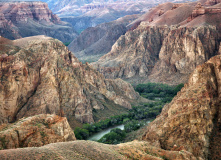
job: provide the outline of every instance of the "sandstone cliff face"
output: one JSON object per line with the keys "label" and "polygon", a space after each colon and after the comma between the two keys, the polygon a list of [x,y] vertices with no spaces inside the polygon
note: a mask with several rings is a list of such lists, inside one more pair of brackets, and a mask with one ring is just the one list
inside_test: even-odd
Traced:
{"label": "sandstone cliff face", "polygon": [[172,101],[172,102],[164,107],[160,116],[147,127],[147,132],[143,135],[143,140],[149,141],[152,145],[168,150],[181,147],[192,153],[195,156],[200,159],[219,159],[221,156],[221,148],[220,143],[221,137],[221,133],[220,129],[221,125],[221,116],[220,112],[221,108],[221,55],[212,58],[204,64],[197,67],[191,75],[187,83],[178,94]]}
{"label": "sandstone cliff face", "polygon": [[14,39],[36,35],[45,35],[54,37],[65,42],[73,40],[77,35],[77,34],[70,26],[70,25],[65,22],[63,22],[54,14],[52,12],[48,7],[46,3],[40,2],[0,2],[0,35],[10,39]]}
{"label": "sandstone cliff face", "polygon": [[120,77],[124,79],[129,79],[129,78],[138,76],[141,77],[146,77],[150,72],[154,66],[160,50],[160,47],[164,38],[169,32],[170,29],[166,27],[144,27],[137,30],[128,32],[124,35],[120,37],[118,41],[113,45],[111,52],[110,52],[99,59],[99,61],[94,63],[99,70],[101,72],[106,76],[104,77],[113,78]]}
{"label": "sandstone cliff face", "polygon": [[159,59],[152,71],[150,76],[148,78],[154,81],[159,82],[174,83],[178,84],[187,81],[189,75],[198,65],[203,63],[207,61],[207,60],[215,55],[219,54],[218,51],[219,41],[220,43],[219,31],[214,27],[200,27],[194,28],[185,27],[181,28],[173,29],[164,40],[163,44],[159,53]]}
{"label": "sandstone cliff face", "polygon": [[13,45],[1,45],[0,56],[1,69],[0,72],[1,81],[0,86],[0,123],[12,122],[23,117],[26,117],[44,113],[55,114],[65,116],[70,120],[76,119],[83,123],[89,123],[94,122],[92,110],[95,109],[106,109],[106,106],[111,103],[114,106],[122,106],[125,108],[131,108],[130,102],[136,101],[139,97],[138,93],[136,93],[131,85],[119,79],[117,80],[108,80],[103,77],[103,75],[92,69],[88,64],[84,65],[80,62],[73,55],[61,42],[48,37],[40,36],[36,36],[12,41],[8,41]]}
{"label": "sandstone cliff face", "polygon": [[12,124],[4,125],[0,126],[0,149],[22,148],[23,147],[38,147],[51,143],[70,141],[76,140],[75,136],[73,131],[69,125],[67,120],[65,117],[61,117],[54,115],[50,115],[42,114],[36,116],[20,119],[19,121]]}
{"label": "sandstone cliff face", "polygon": [[94,60],[94,61],[99,59],[99,57],[109,52],[110,51],[112,46],[117,40],[121,35],[125,34],[128,29],[126,26],[134,20],[140,16],[138,15],[133,15],[129,16],[126,16],[115,21],[109,22],[110,23],[105,23],[98,25],[95,27],[91,27],[83,31],[77,38],[72,41],[68,47],[74,54],[75,52],[75,56],[81,60],[85,60],[89,59]]}
{"label": "sandstone cliff face", "polygon": [[[120,78],[135,83],[142,83],[150,81],[155,82],[161,82],[171,84],[178,84],[187,81],[189,74],[194,70],[196,66],[205,62],[213,56],[219,54],[219,46],[221,38],[220,32],[221,30],[220,24],[221,20],[220,18],[221,14],[218,10],[215,11],[213,7],[207,7],[206,11],[203,15],[199,15],[190,20],[192,13],[197,6],[190,4],[182,4],[174,6],[172,3],[166,3],[155,8],[131,24],[132,30],[128,31],[124,36],[121,36],[113,46],[111,51],[102,57],[96,62],[91,64],[108,78]],[[214,5],[217,7],[221,9],[219,5]]]}

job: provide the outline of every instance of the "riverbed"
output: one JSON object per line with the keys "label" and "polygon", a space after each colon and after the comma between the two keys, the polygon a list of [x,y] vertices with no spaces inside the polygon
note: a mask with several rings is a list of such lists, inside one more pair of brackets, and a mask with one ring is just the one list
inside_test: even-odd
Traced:
{"label": "riverbed", "polygon": [[[96,141],[97,141],[106,134],[108,133],[113,129],[118,128],[122,130],[124,130],[124,124],[120,124],[122,125],[118,125],[111,127],[110,127],[101,131],[90,136],[87,140]],[[146,124],[150,123],[149,119],[147,122],[146,120]]]}
{"label": "riverbed", "polygon": [[99,132],[94,134],[87,139],[87,140],[96,141],[98,140],[106,134],[110,132],[111,130],[115,128],[120,128],[118,129],[124,130],[124,124],[122,124],[120,125],[114,126],[103,130]]}

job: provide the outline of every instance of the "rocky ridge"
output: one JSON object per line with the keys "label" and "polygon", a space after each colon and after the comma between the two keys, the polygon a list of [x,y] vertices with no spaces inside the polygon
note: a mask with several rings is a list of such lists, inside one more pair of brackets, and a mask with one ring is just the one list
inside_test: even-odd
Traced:
{"label": "rocky ridge", "polygon": [[[87,64],[83,65],[68,49],[62,42],[45,36],[35,36],[12,41],[8,41],[8,43],[0,45],[1,48],[0,53],[1,72],[0,73],[1,80],[0,87],[0,124],[4,123],[13,122],[21,118],[41,114],[56,114],[62,116],[66,116],[71,126],[77,120],[82,123],[89,123],[94,122],[94,118],[93,110],[106,110],[111,114],[112,112],[116,114],[123,108],[127,109],[131,108],[131,102],[135,102],[139,99],[139,95],[134,90],[132,86],[120,79],[112,80],[108,80],[103,77],[103,75],[93,69]],[[4,43],[5,39],[1,38]]]}
{"label": "rocky ridge", "polygon": [[160,160],[164,159],[179,160],[196,160],[196,158],[190,153],[186,151],[169,151],[150,146],[149,142],[143,142],[135,141],[127,143],[116,145],[109,145],[91,141],[84,141],[79,141],[67,142],[57,143],[51,144],[40,147],[30,148],[32,147],[21,149],[14,149],[4,150],[0,151],[0,156],[1,160],[12,159],[12,160],[21,159],[25,159],[29,160],[34,158],[35,159],[40,159],[42,158],[52,160],[57,158],[67,160],[82,160],[103,159],[114,160],[118,159],[125,160],[133,159],[146,160]]}
{"label": "rocky ridge", "polygon": [[220,144],[221,138],[221,133],[220,129],[221,125],[221,66],[221,55],[212,58],[204,64],[197,66],[189,78],[188,82],[177,95],[172,101],[172,102],[164,107],[161,114],[148,126],[146,132],[143,137],[143,139],[149,142],[153,145],[160,148],[164,149],[169,150],[177,148],[182,148],[190,152],[199,159],[219,159],[221,156],[221,148]]}
{"label": "rocky ridge", "polygon": [[61,117],[54,115],[50,115],[40,114],[42,115],[37,115],[32,117],[24,118],[20,119],[18,122],[11,124],[6,125],[6,124],[0,126],[0,149],[10,149],[14,148],[33,147],[38,147],[51,143],[63,142],[76,140],[74,133],[65,117]]}
{"label": "rocky ridge", "polygon": [[187,3],[181,4],[165,3],[152,9],[140,18],[130,24],[131,30],[124,35],[120,37],[112,47],[111,51],[102,57],[96,62],[91,64],[108,78],[121,78],[133,83],[158,82],[172,84],[177,84],[186,82],[190,73],[194,70],[196,66],[205,62],[213,56],[219,54],[218,52],[221,39],[221,29],[220,25],[221,21],[220,16],[220,3],[213,6],[206,6],[206,12],[202,14],[196,14],[195,10],[199,8],[200,3]]}
{"label": "rocky ridge", "polygon": [[0,35],[6,38],[13,39],[37,35],[44,35],[51,36],[60,40],[64,42],[71,41],[77,36],[77,34],[67,22],[62,21],[54,14],[49,9],[47,4],[42,2],[0,2]]}

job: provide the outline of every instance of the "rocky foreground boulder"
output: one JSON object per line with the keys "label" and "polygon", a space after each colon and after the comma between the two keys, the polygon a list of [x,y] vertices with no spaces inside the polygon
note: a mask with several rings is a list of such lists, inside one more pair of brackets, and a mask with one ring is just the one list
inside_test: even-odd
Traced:
{"label": "rocky foreground boulder", "polygon": [[65,117],[60,117],[56,115],[52,115],[42,114],[41,115],[37,115],[32,117],[24,118],[23,118],[16,122],[12,124],[4,124],[0,126],[0,149],[10,149],[14,148],[33,147],[38,147],[51,143],[63,142],[76,140],[74,133]]}
{"label": "rocky foreground boulder", "polygon": [[99,71],[104,74],[106,78],[121,78],[135,84],[149,82],[158,82],[176,85],[177,84],[187,82],[189,76],[196,67],[197,66],[205,62],[215,55],[219,55],[219,48],[221,37],[221,29],[220,25],[221,21],[221,3],[218,1],[212,5],[212,6],[206,3],[185,3],[179,4],[167,3],[159,5],[151,10],[131,24],[131,30],[124,35],[121,36],[112,47],[111,51],[92,64]]}
{"label": "rocky foreground boulder", "polygon": [[160,148],[168,150],[175,148],[181,148],[185,149],[190,152],[199,159],[220,159],[221,155],[221,94],[221,55],[212,58],[204,64],[197,67],[191,75],[187,83],[178,94],[172,101],[172,102],[164,107],[160,116],[149,125],[146,132],[143,137],[143,140],[149,141],[153,145]]}
{"label": "rocky foreground boulder", "polygon": [[[82,123],[92,123],[96,117],[93,113],[97,110],[101,111],[100,118],[118,113],[122,110],[131,109],[131,102],[135,102],[140,98],[139,94],[135,92],[132,86],[120,79],[112,80],[105,79],[103,75],[93,69],[87,64],[83,65],[68,49],[63,43],[50,37],[40,36],[30,37],[12,41],[0,38],[2,43],[0,46],[0,75],[1,79],[0,84],[0,124],[4,123],[13,122],[22,118],[32,116],[39,114],[54,114],[62,116],[66,116],[69,122],[73,127],[76,120]],[[108,115],[102,114],[102,111],[107,111]]]}

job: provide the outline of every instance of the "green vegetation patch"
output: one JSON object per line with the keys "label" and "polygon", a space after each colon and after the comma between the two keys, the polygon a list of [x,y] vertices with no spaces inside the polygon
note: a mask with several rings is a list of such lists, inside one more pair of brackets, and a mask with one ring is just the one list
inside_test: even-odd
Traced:
{"label": "green vegetation patch", "polygon": [[135,90],[140,93],[139,94],[145,98],[153,100],[159,100],[163,102],[164,103],[169,103],[177,93],[177,92],[181,90],[181,89],[184,85],[185,84],[180,84],[176,86],[170,86],[166,84],[158,83],[148,83],[146,84],[140,84],[135,87]]}

